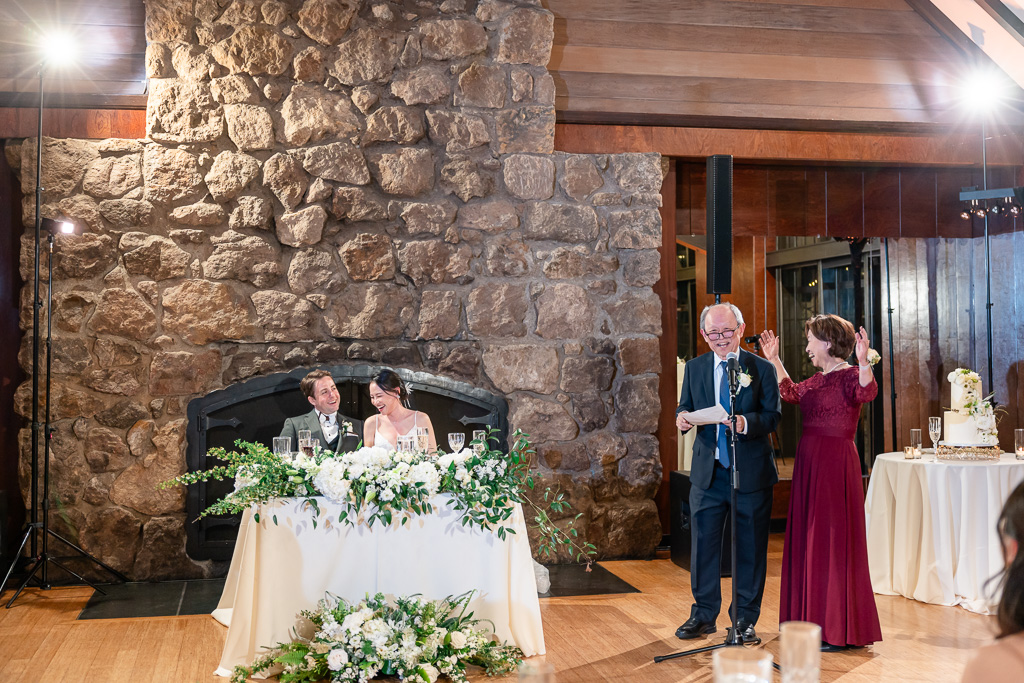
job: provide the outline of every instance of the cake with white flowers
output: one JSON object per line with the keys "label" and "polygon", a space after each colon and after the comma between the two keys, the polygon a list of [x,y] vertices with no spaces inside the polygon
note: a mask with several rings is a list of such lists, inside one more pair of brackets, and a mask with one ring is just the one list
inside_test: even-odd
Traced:
{"label": "cake with white flowers", "polygon": [[974,459],[983,460],[998,459],[1001,452],[999,447],[994,408],[989,400],[982,397],[980,376],[974,370],[959,368],[949,373],[947,378],[950,383],[950,410],[944,411],[943,428],[943,440],[938,449],[936,457],[948,459]]}

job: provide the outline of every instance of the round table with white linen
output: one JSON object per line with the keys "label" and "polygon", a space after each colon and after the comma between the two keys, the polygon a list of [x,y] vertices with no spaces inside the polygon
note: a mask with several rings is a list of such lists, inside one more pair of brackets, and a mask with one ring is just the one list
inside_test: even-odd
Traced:
{"label": "round table with white linen", "polygon": [[907,460],[902,453],[885,453],[876,457],[865,501],[869,566],[874,592],[885,595],[900,595],[928,603],[951,606],[956,605],[981,614],[992,614],[999,597],[996,582],[987,583],[1003,569],[1002,549],[995,527],[1004,502],[1012,491],[1024,478],[1024,462],[1005,452],[998,461],[939,461],[930,452],[921,459]]}

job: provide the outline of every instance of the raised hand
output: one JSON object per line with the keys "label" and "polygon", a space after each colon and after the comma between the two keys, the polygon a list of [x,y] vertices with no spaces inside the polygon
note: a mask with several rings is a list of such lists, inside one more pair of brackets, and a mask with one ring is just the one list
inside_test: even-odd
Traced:
{"label": "raised hand", "polygon": [[779,340],[772,330],[765,330],[760,334],[761,349],[763,356],[768,360],[772,362],[779,360]]}
{"label": "raised hand", "polygon": [[860,365],[868,365],[867,357],[869,348],[868,334],[863,326],[855,334],[856,342],[855,347],[855,351],[859,366]]}

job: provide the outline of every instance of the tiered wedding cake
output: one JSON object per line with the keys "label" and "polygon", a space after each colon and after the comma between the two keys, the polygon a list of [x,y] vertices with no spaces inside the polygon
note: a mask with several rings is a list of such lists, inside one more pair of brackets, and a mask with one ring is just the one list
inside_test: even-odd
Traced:
{"label": "tiered wedding cake", "polygon": [[977,372],[959,367],[947,376],[951,386],[951,410],[944,412],[943,428],[944,438],[938,449],[937,457],[951,459],[998,459],[1001,452],[998,445],[998,436],[994,411],[990,401],[982,398],[980,377]]}

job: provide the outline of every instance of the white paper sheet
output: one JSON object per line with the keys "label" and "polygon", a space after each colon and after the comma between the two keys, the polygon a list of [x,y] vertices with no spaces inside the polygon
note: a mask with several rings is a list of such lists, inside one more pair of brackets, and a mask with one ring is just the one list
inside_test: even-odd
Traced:
{"label": "white paper sheet", "polygon": [[688,422],[693,425],[717,424],[729,417],[728,412],[720,405],[717,404],[711,407],[691,412],[683,412],[679,414]]}

